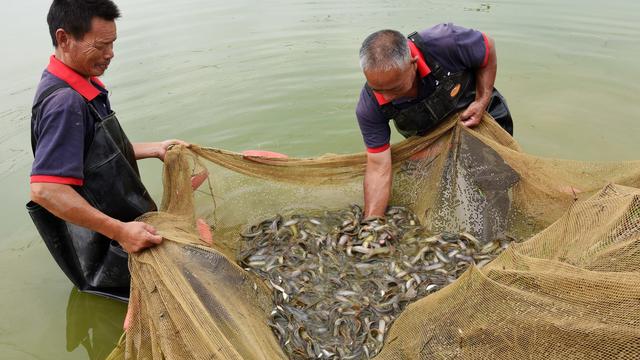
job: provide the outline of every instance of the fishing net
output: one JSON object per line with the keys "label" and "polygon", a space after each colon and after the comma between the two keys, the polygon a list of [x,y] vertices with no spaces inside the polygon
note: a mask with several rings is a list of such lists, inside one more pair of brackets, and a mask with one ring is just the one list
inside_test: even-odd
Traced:
{"label": "fishing net", "polygon": [[[456,115],[427,136],[408,139],[392,146],[394,170],[392,205],[410,209],[424,230],[432,234],[463,233],[484,245],[501,238],[513,241],[498,257],[481,268],[471,265],[453,282],[406,306],[384,335],[384,345],[375,359],[636,359],[640,357],[640,161],[612,162],[584,162],[542,158],[523,153],[516,142],[487,115],[476,129],[464,128]],[[131,326],[109,358],[113,359],[287,359],[269,320],[274,308],[273,285],[237,264],[246,232],[267,219],[294,214],[327,214],[361,203],[366,154],[329,155],[308,159],[252,157],[217,149],[193,146],[172,148],[165,158],[163,199],[160,212],[145,214],[142,220],[155,226],[166,240],[159,246],[129,257],[132,280],[130,307],[134,308]],[[214,242],[211,247],[200,240],[195,220],[203,219],[212,227]],[[191,176],[208,171],[209,179],[195,192],[191,190]]]}

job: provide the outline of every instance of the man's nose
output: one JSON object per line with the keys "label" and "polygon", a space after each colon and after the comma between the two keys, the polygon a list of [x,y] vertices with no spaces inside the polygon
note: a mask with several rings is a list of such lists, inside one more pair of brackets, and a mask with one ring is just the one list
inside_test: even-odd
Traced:
{"label": "man's nose", "polygon": [[113,49],[113,45],[111,45],[106,49],[104,57],[109,60],[113,58],[115,54],[114,53]]}

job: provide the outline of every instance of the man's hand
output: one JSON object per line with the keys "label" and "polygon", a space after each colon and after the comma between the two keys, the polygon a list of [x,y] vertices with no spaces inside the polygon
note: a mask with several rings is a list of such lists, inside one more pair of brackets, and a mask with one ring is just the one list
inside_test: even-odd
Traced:
{"label": "man's hand", "polygon": [[134,222],[123,223],[119,230],[115,235],[113,239],[119,243],[127,253],[135,253],[149,247],[157,245],[162,242],[162,237],[156,234],[156,231],[154,227],[148,224],[142,222],[132,221]]}
{"label": "man's hand", "polygon": [[169,149],[173,146],[178,145],[183,145],[189,148],[190,144],[184,141],[177,139],[168,139],[170,140],[166,140],[159,143],[158,155],[157,156],[160,160],[164,161],[164,158],[167,151]]}
{"label": "man's hand", "polygon": [[488,52],[487,63],[482,67],[476,69],[476,96],[475,101],[470,104],[460,117],[463,124],[468,127],[473,127],[477,125],[481,122],[483,115],[489,104],[492,94],[497,71],[497,57],[494,40],[487,36],[486,38],[488,45]]}
{"label": "man's hand", "polygon": [[69,185],[50,183],[31,183],[31,199],[58,217],[64,220],[100,233],[111,239],[115,240],[129,253],[136,252],[148,247],[158,244],[162,241],[162,237],[157,234],[153,226],[140,222],[129,222],[125,223],[110,217],[93,207]]}
{"label": "man's hand", "polygon": [[461,114],[460,119],[464,126],[469,127],[474,127],[480,123],[482,119],[483,115],[488,104],[485,102],[476,100],[470,104],[466,110]]}

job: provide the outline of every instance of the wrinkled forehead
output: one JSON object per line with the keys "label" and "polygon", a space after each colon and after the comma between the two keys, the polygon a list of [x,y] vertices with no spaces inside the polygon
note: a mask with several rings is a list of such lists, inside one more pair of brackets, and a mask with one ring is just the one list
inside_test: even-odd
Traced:
{"label": "wrinkled forehead", "polygon": [[115,21],[111,20],[105,20],[101,18],[97,17],[93,17],[91,23],[91,28],[89,32],[84,36],[103,42],[112,42],[116,40],[117,36],[117,32],[116,25]]}
{"label": "wrinkled forehead", "polygon": [[375,91],[393,90],[403,85],[412,74],[411,66],[406,66],[400,69],[380,70],[371,70],[363,71],[368,85]]}

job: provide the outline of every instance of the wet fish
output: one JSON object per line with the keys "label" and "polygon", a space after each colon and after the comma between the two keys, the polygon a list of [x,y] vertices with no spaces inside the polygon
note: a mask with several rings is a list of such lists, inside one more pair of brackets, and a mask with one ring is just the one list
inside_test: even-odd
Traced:
{"label": "wet fish", "polygon": [[381,350],[388,329],[407,305],[453,282],[471,265],[484,266],[506,248],[513,239],[501,239],[483,243],[470,234],[449,232],[435,235],[421,225],[417,217],[410,209],[399,206],[390,206],[384,218],[364,220],[362,209],[355,204],[346,208],[312,214],[276,215],[259,223],[243,227],[237,261],[244,268],[262,278],[272,290],[274,304],[268,322],[284,351],[292,359],[320,358],[325,359],[366,359],[376,356]]}

